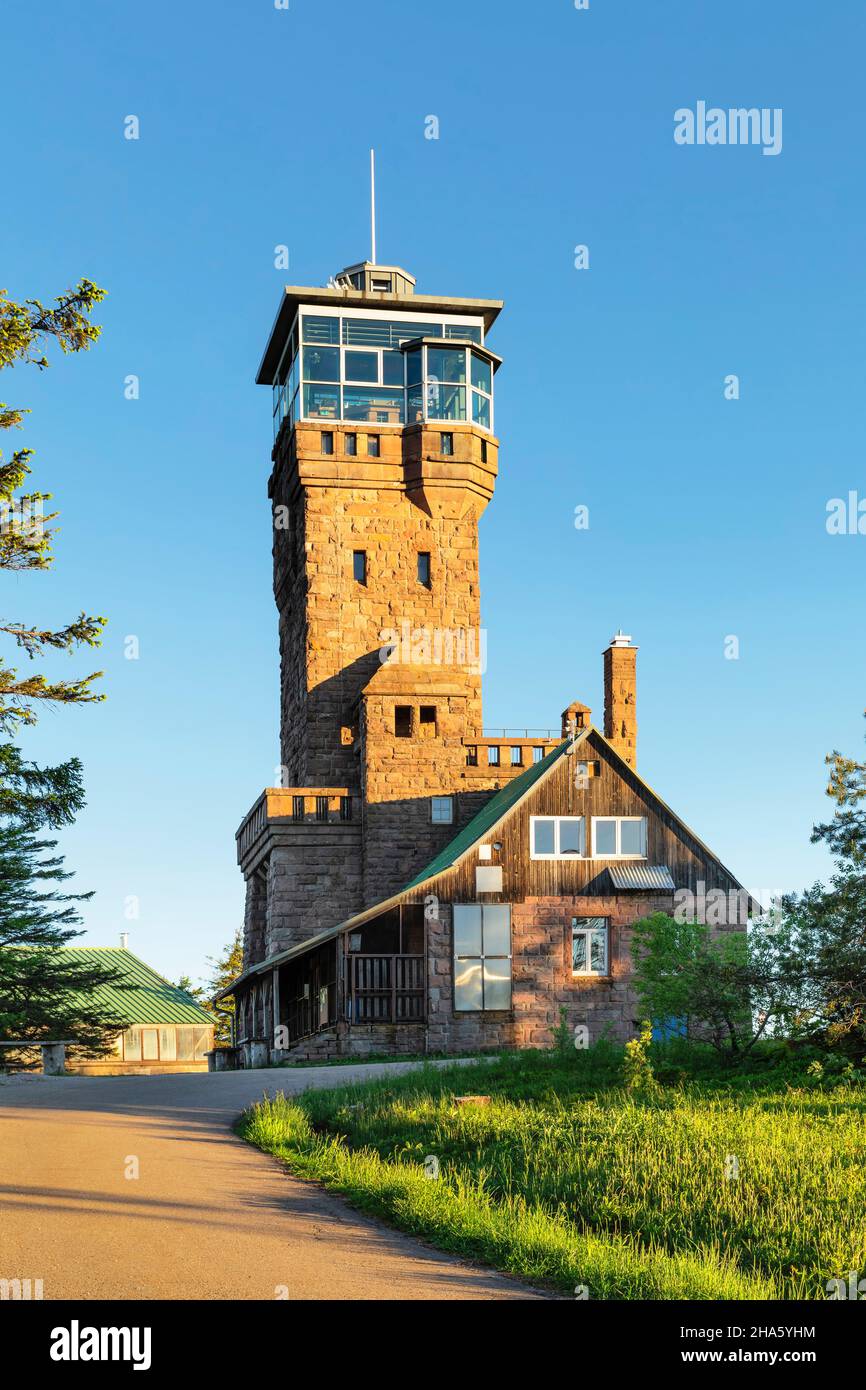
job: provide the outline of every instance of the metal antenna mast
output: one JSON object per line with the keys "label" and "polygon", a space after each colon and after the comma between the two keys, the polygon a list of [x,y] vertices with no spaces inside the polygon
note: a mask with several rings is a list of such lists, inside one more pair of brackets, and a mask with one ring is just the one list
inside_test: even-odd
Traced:
{"label": "metal antenna mast", "polygon": [[371,148],[370,155],[371,206],[371,260],[374,265],[376,262],[376,216],[375,193],[375,151]]}

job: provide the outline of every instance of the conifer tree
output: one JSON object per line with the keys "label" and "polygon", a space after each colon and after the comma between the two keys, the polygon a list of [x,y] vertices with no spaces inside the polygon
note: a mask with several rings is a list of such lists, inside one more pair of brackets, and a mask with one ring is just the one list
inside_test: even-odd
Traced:
{"label": "conifer tree", "polygon": [[[90,311],[106,296],[104,291],[85,278],[75,288],[58,297],[50,308],[38,300],[14,301],[0,289],[0,370],[28,363],[41,371],[47,368],[46,345],[53,340],[65,354],[86,350],[98,337],[101,329],[90,321]],[[20,447],[5,461],[0,453],[0,569],[18,572],[50,568],[56,511],[44,516],[43,504],[51,499],[51,493],[24,489],[31,471],[32,450]],[[60,681],[12,666],[0,655],[0,731],[8,735],[21,726],[36,723],[38,703],[86,703],[105,698],[92,688],[102,672]],[[60,628],[49,628],[5,612],[5,603],[0,611],[0,632],[30,661],[49,649],[70,652],[81,646],[97,647],[106,619],[81,613]],[[26,410],[0,402],[0,430],[20,429]]]}
{"label": "conifer tree", "polygon": [[[7,1039],[70,1038],[90,1053],[104,1048],[122,1022],[99,1007],[93,993],[101,984],[122,982],[115,971],[61,950],[79,934],[77,905],[92,896],[62,891],[68,877],[54,840],[39,838],[39,830],[69,824],[84,803],[80,760],[73,758],[51,769],[26,761],[17,747],[7,742],[0,744],[0,1037]],[[101,332],[90,320],[91,309],[104,298],[104,291],[87,279],[46,307],[38,299],[17,303],[0,289],[0,369],[29,364],[41,371],[47,367],[46,346],[52,341],[66,354],[88,349]],[[51,567],[54,512],[43,515],[50,493],[27,489],[33,450],[20,448],[6,462],[0,454],[0,569],[20,573]],[[0,653],[0,732],[7,735],[36,722],[39,705],[94,702],[105,698],[92,688],[101,672],[59,681],[13,666]],[[0,633],[31,662],[43,653],[99,646],[105,618],[82,613],[58,629],[43,626],[6,611],[5,602],[0,609]],[[0,430],[20,428],[27,410],[0,403]]]}
{"label": "conifer tree", "polygon": [[239,928],[219,958],[209,957],[208,961],[212,968],[212,974],[205,987],[205,996],[198,1001],[213,1016],[215,1032],[215,1046],[229,1046],[231,1042],[231,1020],[235,1013],[235,1000],[233,996],[226,996],[216,1005],[212,1002],[214,995],[234,982],[243,970],[243,947],[241,930]]}

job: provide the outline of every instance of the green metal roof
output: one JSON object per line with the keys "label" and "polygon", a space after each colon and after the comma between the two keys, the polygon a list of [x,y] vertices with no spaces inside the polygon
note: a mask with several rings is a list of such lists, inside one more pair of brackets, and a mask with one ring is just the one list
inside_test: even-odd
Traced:
{"label": "green metal roof", "polygon": [[213,1024],[214,1020],[190,995],[171,984],[127,949],[119,947],[92,947],[66,946],[59,949],[67,956],[88,965],[103,964],[121,974],[126,982],[135,988],[127,989],[107,984],[87,993],[87,999],[128,1024]]}
{"label": "green metal roof", "polygon": [[401,892],[405,892],[416,887],[449,868],[499,821],[564,754],[571,741],[567,739],[543,759],[509,782],[490,799],[477,814]]}

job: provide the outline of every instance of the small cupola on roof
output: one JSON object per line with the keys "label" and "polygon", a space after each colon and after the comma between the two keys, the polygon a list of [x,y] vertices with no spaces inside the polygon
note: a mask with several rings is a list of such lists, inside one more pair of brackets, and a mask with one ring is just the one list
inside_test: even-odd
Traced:
{"label": "small cupola on roof", "polygon": [[350,266],[339,272],[334,278],[334,282],[337,287],[356,290],[365,295],[381,294],[386,295],[408,296],[414,294],[416,281],[414,277],[400,267],[389,265],[377,265],[367,260],[358,264]]}

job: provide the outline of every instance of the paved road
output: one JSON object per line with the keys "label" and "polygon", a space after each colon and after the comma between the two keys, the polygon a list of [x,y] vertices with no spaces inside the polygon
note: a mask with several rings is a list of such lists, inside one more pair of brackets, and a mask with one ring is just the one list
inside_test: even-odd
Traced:
{"label": "paved road", "polygon": [[[273,1299],[282,1285],[292,1300],[454,1300],[529,1299],[540,1296],[502,1276],[464,1264],[361,1216],[314,1184],[291,1178],[276,1161],[236,1138],[230,1127],[241,1110],[263,1094],[332,1085],[410,1067],[409,1063],[338,1068],[113,1078],[0,1077],[0,1278],[42,1279],[45,1299]],[[125,1177],[132,1158],[138,1159],[139,1177]]]}

